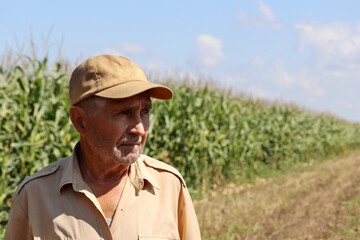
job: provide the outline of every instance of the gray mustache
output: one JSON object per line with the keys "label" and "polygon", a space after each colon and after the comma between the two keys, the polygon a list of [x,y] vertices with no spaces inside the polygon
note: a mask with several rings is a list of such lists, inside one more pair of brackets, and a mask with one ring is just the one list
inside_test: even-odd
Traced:
{"label": "gray mustache", "polygon": [[127,135],[120,139],[119,144],[141,144],[142,142],[142,137],[140,136],[135,136]]}

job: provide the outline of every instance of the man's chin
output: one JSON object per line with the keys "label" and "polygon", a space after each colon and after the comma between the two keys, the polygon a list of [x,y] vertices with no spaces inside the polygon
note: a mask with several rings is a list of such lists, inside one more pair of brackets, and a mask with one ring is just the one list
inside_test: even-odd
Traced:
{"label": "man's chin", "polygon": [[130,153],[125,156],[117,157],[116,158],[117,161],[123,164],[127,164],[129,165],[133,163],[139,158],[141,154],[137,152],[132,152],[134,153]]}

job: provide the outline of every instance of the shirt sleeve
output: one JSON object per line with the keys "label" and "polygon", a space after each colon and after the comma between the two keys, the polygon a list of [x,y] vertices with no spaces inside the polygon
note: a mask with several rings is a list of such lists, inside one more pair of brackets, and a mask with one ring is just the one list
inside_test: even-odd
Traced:
{"label": "shirt sleeve", "polygon": [[25,190],[24,188],[17,196],[14,196],[14,200],[13,200],[10,212],[9,220],[7,226],[4,238],[4,240],[15,240],[13,239],[22,240],[29,240],[33,239],[31,231],[31,228],[28,220],[27,211],[27,200]]}
{"label": "shirt sleeve", "polygon": [[194,207],[189,193],[186,187],[182,185],[181,192],[179,198],[179,206],[178,210],[179,222],[179,231],[180,239],[183,240],[201,240],[201,236],[199,227]]}

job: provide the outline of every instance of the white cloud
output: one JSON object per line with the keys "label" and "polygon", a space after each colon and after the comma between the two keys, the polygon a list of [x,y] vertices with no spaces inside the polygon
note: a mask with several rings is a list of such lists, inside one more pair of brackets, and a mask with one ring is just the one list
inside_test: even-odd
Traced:
{"label": "white cloud", "polygon": [[248,22],[248,17],[246,13],[243,9],[239,9],[239,14],[238,12],[237,20],[240,25],[246,25]]}
{"label": "white cloud", "polygon": [[310,44],[315,46],[319,49],[324,49],[328,51],[332,51],[339,50],[341,45],[345,43],[346,44],[348,39],[351,34],[349,27],[344,24],[321,25],[317,24],[296,24],[294,28],[298,30],[299,36],[300,46],[302,47],[306,44]]}
{"label": "white cloud", "polygon": [[254,86],[250,86],[250,87],[245,88],[245,93],[250,95],[251,96],[255,98],[262,99],[268,98],[268,94],[266,92],[259,88]]}
{"label": "white cloud", "polygon": [[243,83],[247,81],[247,79],[246,78],[241,76],[228,74],[223,74],[225,75],[219,77],[224,81],[224,82],[229,84],[232,85],[240,83]]}
{"label": "white cloud", "polygon": [[321,86],[320,77],[311,70],[305,67],[292,73],[287,70],[284,65],[284,61],[280,59],[275,61],[261,67],[260,71],[257,66],[256,70],[257,72],[262,72],[262,75],[257,74],[262,80],[267,82],[272,86],[274,91],[277,91],[286,95],[290,92],[302,95],[303,94],[311,96],[320,97],[324,96],[325,92]]}
{"label": "white cloud", "polygon": [[263,14],[268,21],[274,21],[276,17],[275,16],[273,12],[272,11],[269,6],[265,5],[262,1],[258,1],[258,5],[259,9]]}
{"label": "white cloud", "polygon": [[209,35],[199,35],[196,39],[196,50],[194,60],[195,60],[195,64],[201,67],[213,67],[221,62],[225,59],[225,57],[222,50],[222,41],[213,37]]}
{"label": "white cloud", "polygon": [[318,88],[316,89],[312,89],[314,90],[310,91],[311,94],[317,96],[324,96],[325,94],[323,89]]}
{"label": "white cloud", "polygon": [[295,77],[288,73],[285,69],[283,65],[283,61],[281,60],[276,60],[273,67],[273,74],[272,76],[275,80],[278,85],[283,86],[288,86],[295,82]]}
{"label": "white cloud", "polygon": [[123,51],[127,53],[144,53],[146,52],[146,48],[143,46],[139,44],[134,43],[122,42],[120,46]]}
{"label": "white cloud", "polygon": [[264,59],[260,58],[254,58],[251,63],[253,66],[258,67],[262,67],[266,65],[266,61]]}
{"label": "white cloud", "polygon": [[346,76],[345,72],[341,71],[335,71],[337,70],[331,71],[332,70],[328,70],[324,72],[324,76],[327,76],[333,78],[342,78],[346,77]]}
{"label": "white cloud", "polygon": [[238,24],[241,26],[248,25],[253,26],[257,28],[266,28],[276,30],[282,29],[284,28],[283,24],[277,21],[276,20],[276,16],[273,12],[271,8],[262,1],[261,0],[257,2],[257,6],[260,13],[259,15],[248,15],[245,10],[240,8],[237,17]]}
{"label": "white cloud", "polygon": [[107,48],[103,50],[104,54],[109,54],[119,56],[121,56],[125,55],[123,52],[116,48]]}
{"label": "white cloud", "polygon": [[359,68],[360,66],[360,32],[356,30],[354,32],[349,24],[337,23],[324,25],[315,23],[309,23],[305,24],[298,24],[294,26],[298,33],[299,51],[303,50],[305,47],[309,47],[311,51],[312,65],[311,67],[323,71],[323,74],[337,76],[346,76],[349,70]]}
{"label": "white cloud", "polygon": [[308,99],[307,97],[307,102],[311,104],[315,103],[315,99],[313,97],[309,97]]}
{"label": "white cloud", "polygon": [[123,56],[134,55],[139,54],[144,55],[148,53],[147,49],[143,46],[139,44],[135,43],[131,43],[124,41],[123,41],[116,47],[106,48],[104,51],[105,54],[110,54]]}
{"label": "white cloud", "polygon": [[160,61],[153,60],[149,61],[144,64],[144,68],[148,71],[153,72],[160,72],[165,71],[169,69],[169,66],[163,62],[161,61]]}
{"label": "white cloud", "polygon": [[334,103],[340,99],[347,99],[346,102],[356,102],[358,94],[351,95],[358,90],[360,75],[360,31],[359,26],[341,23],[322,24],[316,23],[304,23],[295,25],[295,29],[298,34],[299,51],[306,49],[310,51],[302,51],[306,54],[310,54],[303,63],[303,67],[295,73],[296,81],[302,89],[306,90],[307,96],[310,96],[317,101],[327,101],[322,104],[328,104],[332,106],[334,110],[337,109],[337,114],[342,114],[354,119],[355,112],[348,111],[343,107],[337,105]]}
{"label": "white cloud", "polygon": [[278,22],[274,22],[270,24],[269,27],[270,29],[275,30],[280,30],[284,29],[284,25],[282,23]]}
{"label": "white cloud", "polygon": [[351,102],[347,102],[342,100],[337,100],[336,103],[339,107],[344,108],[348,110],[353,110],[357,107],[354,106],[357,106],[357,103],[353,104]]}
{"label": "white cloud", "polygon": [[308,94],[312,96],[316,96],[320,97],[325,95],[325,94],[324,90],[318,85],[321,83],[321,79],[313,72],[309,69],[308,68],[304,68],[297,71],[294,75],[294,76],[296,80],[296,86],[294,87],[300,87],[305,90]]}
{"label": "white cloud", "polygon": [[320,97],[325,95],[325,94],[324,90],[317,86],[318,85],[314,82],[308,81],[298,81],[299,85],[305,89],[308,94],[312,96],[316,96]]}

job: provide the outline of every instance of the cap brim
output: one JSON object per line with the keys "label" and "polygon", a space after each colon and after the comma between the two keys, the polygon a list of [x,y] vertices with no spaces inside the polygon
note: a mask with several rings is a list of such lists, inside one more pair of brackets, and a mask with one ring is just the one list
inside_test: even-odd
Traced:
{"label": "cap brim", "polygon": [[123,83],[106,89],[102,91],[95,93],[94,95],[106,98],[118,99],[131,97],[146,91],[149,91],[150,97],[165,100],[172,99],[173,93],[171,89],[167,87],[160,85],[142,81],[131,81],[129,82]]}

